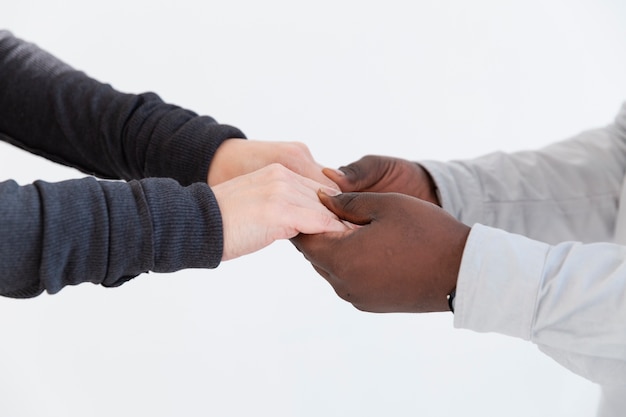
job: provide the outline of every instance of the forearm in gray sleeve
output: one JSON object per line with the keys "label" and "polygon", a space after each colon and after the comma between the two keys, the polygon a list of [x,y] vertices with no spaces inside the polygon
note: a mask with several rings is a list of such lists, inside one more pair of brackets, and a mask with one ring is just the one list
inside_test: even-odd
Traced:
{"label": "forearm in gray sleeve", "polygon": [[184,188],[174,180],[157,178],[128,182],[96,181],[93,177],[56,183],[39,182],[21,187],[12,180],[0,184],[0,294],[11,297],[33,297],[44,291],[55,294],[65,286],[88,282],[110,286],[116,286],[144,272],[171,272],[186,268],[214,268],[219,264],[222,252],[222,226],[219,208],[209,187],[201,182]]}

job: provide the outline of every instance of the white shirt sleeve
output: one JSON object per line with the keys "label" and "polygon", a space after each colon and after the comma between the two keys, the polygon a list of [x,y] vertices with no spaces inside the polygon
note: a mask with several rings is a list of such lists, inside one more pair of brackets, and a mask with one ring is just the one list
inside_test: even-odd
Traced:
{"label": "white shirt sleeve", "polygon": [[556,143],[541,150],[508,154],[496,153],[469,161],[437,162],[420,162],[431,174],[437,185],[443,208],[465,223],[473,226],[464,253],[457,284],[455,304],[455,326],[482,332],[497,332],[533,341],[544,352],[569,369],[593,381],[603,384],[626,386],[626,247],[610,243],[614,238],[626,165],[626,103],[614,123],[604,128],[581,133],[572,139]]}
{"label": "white shirt sleeve", "polygon": [[496,332],[532,341],[543,351],[560,363],[578,374],[601,384],[626,384],[626,247],[610,243],[585,244],[570,242],[551,245],[476,223],[471,231],[462,260],[455,303],[455,326],[482,332]]}
{"label": "white shirt sleeve", "polygon": [[553,144],[540,150],[518,152],[509,154],[498,152],[471,160],[446,162],[428,161],[419,162],[430,172],[437,186],[443,208],[466,224],[480,223],[550,243],[556,243],[566,240],[576,240],[585,242],[604,241],[613,239],[622,183],[626,172],[626,102],[614,123],[603,128],[584,132],[570,139]]}

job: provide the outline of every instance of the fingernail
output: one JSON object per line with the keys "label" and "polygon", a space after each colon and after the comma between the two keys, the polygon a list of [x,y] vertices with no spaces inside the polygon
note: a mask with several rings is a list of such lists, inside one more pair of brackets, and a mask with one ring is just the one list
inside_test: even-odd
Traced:
{"label": "fingernail", "polygon": [[330,187],[322,187],[318,190],[322,193],[332,197],[336,196],[342,193],[338,190]]}
{"label": "fingernail", "polygon": [[329,169],[337,175],[340,176],[345,176],[345,173],[339,169],[331,168],[327,168]]}

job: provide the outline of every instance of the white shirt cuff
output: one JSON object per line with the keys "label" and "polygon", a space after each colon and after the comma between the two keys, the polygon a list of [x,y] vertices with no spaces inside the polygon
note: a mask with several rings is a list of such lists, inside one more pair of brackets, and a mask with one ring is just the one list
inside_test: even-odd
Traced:
{"label": "white shirt cuff", "polygon": [[495,332],[530,340],[539,289],[546,257],[550,245],[476,223],[470,232],[463,255],[457,283],[455,303],[455,327],[468,329],[480,332]]}

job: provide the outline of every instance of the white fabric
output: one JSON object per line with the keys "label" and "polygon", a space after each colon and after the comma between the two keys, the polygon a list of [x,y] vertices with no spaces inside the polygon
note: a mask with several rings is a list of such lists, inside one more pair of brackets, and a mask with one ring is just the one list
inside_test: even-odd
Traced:
{"label": "white fabric", "polygon": [[620,408],[626,413],[626,245],[626,213],[626,103],[613,123],[603,128],[585,132],[542,149],[509,154],[495,153],[469,161],[436,162],[432,161],[420,162],[433,176],[444,208],[466,224],[473,225],[465,250],[458,279],[455,304],[455,326],[482,332],[496,332],[532,341],[544,352],[572,371],[606,387],[600,412],[604,416],[613,416],[612,410]]}

